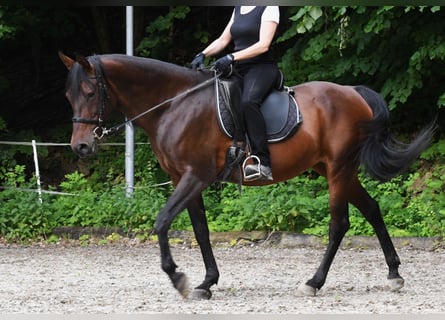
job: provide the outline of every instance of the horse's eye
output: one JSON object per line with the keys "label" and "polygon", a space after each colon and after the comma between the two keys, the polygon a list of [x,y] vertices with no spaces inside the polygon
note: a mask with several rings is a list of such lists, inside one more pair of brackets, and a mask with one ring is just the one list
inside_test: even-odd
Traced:
{"label": "horse's eye", "polygon": [[87,95],[88,98],[91,98],[95,96],[95,92],[93,90],[92,92],[88,92]]}

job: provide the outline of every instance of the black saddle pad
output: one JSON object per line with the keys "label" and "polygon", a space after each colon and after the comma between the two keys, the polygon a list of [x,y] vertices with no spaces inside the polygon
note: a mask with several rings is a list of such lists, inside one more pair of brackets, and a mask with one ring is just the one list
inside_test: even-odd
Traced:
{"label": "black saddle pad", "polygon": [[[267,135],[269,143],[279,142],[293,135],[297,130],[302,121],[302,117],[297,103],[292,94],[287,90],[282,91],[274,90],[265,99],[261,107],[261,111],[264,117],[266,124]],[[220,80],[217,86],[217,105],[218,121],[221,128],[228,137],[232,138],[235,131],[235,126],[232,113],[230,107],[230,96],[234,94],[225,81]]]}

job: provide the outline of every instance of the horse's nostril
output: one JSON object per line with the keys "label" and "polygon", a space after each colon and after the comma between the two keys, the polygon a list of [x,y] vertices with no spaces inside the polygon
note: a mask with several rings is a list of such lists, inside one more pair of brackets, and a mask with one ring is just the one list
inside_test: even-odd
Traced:
{"label": "horse's nostril", "polygon": [[76,153],[81,157],[86,157],[91,155],[93,150],[91,146],[87,143],[80,143],[76,145],[74,149],[75,153]]}
{"label": "horse's nostril", "polygon": [[78,149],[80,153],[88,153],[89,149],[89,148],[88,144],[84,143],[82,143],[78,145]]}

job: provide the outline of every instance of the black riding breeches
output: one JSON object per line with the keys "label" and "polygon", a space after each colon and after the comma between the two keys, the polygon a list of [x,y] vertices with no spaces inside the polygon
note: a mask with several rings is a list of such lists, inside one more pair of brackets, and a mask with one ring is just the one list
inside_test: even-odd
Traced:
{"label": "black riding breeches", "polygon": [[269,150],[267,140],[266,127],[264,119],[260,109],[262,103],[275,85],[279,74],[279,70],[276,64],[272,63],[258,63],[254,64],[237,66],[237,70],[242,77],[243,88],[240,106],[243,116],[244,123],[250,142],[251,150],[251,154],[258,156],[262,165],[271,166]]}

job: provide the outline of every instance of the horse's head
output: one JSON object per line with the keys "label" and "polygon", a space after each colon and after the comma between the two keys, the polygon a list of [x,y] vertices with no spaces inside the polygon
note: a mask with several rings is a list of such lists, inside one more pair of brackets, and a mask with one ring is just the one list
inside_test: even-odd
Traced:
{"label": "horse's head", "polygon": [[97,139],[101,138],[103,130],[103,120],[105,109],[105,101],[106,97],[104,80],[98,63],[93,64],[86,58],[82,56],[77,56],[75,60],[59,52],[59,56],[69,71],[66,85],[65,94],[72,107],[73,113],[73,130],[71,140],[71,147],[75,153],[82,157],[88,157],[94,155],[97,151]]}

